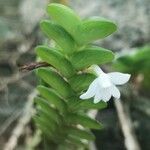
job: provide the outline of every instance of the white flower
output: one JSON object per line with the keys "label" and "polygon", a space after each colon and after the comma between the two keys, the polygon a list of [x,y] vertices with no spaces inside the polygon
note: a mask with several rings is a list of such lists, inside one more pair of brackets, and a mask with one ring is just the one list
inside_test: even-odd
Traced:
{"label": "white flower", "polygon": [[107,73],[107,74],[103,72],[99,66],[97,65],[93,65],[92,68],[98,77],[91,83],[87,91],[80,96],[81,99],[88,99],[92,97],[94,97],[94,103],[97,103],[102,100],[106,102],[110,100],[111,96],[112,96],[117,99],[121,98],[120,97],[120,92],[116,86],[114,85],[121,85],[127,83],[130,78],[130,74],[126,74],[118,72]]}

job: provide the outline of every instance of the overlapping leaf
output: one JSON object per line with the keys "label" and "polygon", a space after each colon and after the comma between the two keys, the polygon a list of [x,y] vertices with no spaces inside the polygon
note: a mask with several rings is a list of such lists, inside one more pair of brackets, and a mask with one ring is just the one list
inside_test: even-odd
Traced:
{"label": "overlapping leaf", "polygon": [[66,130],[67,133],[73,136],[83,139],[90,140],[94,140],[95,138],[95,137],[92,132],[80,129],[73,127],[68,127]]}
{"label": "overlapping leaf", "polygon": [[99,122],[95,120],[90,118],[90,117],[84,115],[72,113],[68,114],[68,115],[66,119],[68,123],[77,124],[79,124],[86,128],[98,129],[102,128],[102,126]]}
{"label": "overlapping leaf", "polygon": [[38,56],[43,60],[56,68],[63,76],[68,77],[72,76],[75,72],[75,71],[71,63],[59,52],[55,49],[54,48],[50,48],[45,46],[37,46],[39,47],[35,47],[37,48],[35,49]]}
{"label": "overlapping leaf", "polygon": [[75,94],[74,92],[68,83],[59,75],[57,75],[59,74],[55,72],[51,69],[41,68],[37,70],[37,75],[40,77],[53,88],[63,97],[66,98],[70,97]]}
{"label": "overlapping leaf", "polygon": [[78,70],[80,70],[88,67],[94,64],[102,64],[112,61],[114,58],[114,54],[110,51],[100,47],[95,47],[97,46],[93,47],[85,48],[84,50],[76,52],[77,53],[74,53],[70,60],[75,68]]}
{"label": "overlapping leaf", "polygon": [[40,97],[35,97],[35,103],[39,105],[38,106],[39,110],[48,115],[55,121],[57,122],[61,121],[61,117],[58,111],[57,112],[54,108],[50,107],[50,106],[46,100]]}
{"label": "overlapping leaf", "polygon": [[72,143],[80,147],[86,147],[85,143],[82,142],[80,138],[77,137],[72,135],[68,135],[67,140]]}
{"label": "overlapping leaf", "polygon": [[67,109],[67,105],[65,101],[58,96],[55,91],[49,88],[45,87],[41,85],[37,87],[37,88],[41,95],[42,96],[49,102],[55,106],[58,110],[59,111],[63,114]]}
{"label": "overlapping leaf", "polygon": [[69,109],[74,112],[82,111],[92,109],[102,109],[106,107],[107,105],[107,103],[106,103],[102,101],[101,101],[98,103],[97,104],[93,103],[93,100],[92,99],[84,100],[79,99],[79,97],[71,97],[73,98],[69,100],[68,103]]}
{"label": "overlapping leaf", "polygon": [[[48,5],[47,10],[48,14],[52,17],[52,19],[58,23],[60,25],[71,35],[76,39],[78,35],[78,25],[82,24],[81,23],[81,20],[76,14],[73,10],[65,6],[58,4],[53,4],[55,3]],[[80,38],[79,36],[78,38]]]}
{"label": "overlapping leaf", "polygon": [[80,92],[83,90],[87,89],[87,88],[94,79],[96,78],[95,75],[89,73],[86,73],[82,74],[74,75],[71,79],[70,77],[69,82],[71,86],[75,91]]}
{"label": "overlapping leaf", "polygon": [[63,52],[68,54],[72,53],[75,49],[75,43],[73,39],[62,27],[55,23],[48,20],[44,20],[43,22],[42,20],[40,25],[42,30],[48,37],[52,39],[61,47]]}
{"label": "overlapping leaf", "polygon": [[115,23],[112,22],[112,21],[102,18],[98,17],[94,17],[92,18],[86,19],[82,21],[82,24],[81,24],[79,29],[81,34],[80,35],[80,42],[83,43],[88,43],[105,37],[110,35],[111,34],[115,31],[116,31],[117,27],[116,27]]}
{"label": "overlapping leaf", "polygon": [[98,17],[94,17],[89,19],[82,20],[76,15],[77,14],[67,7],[59,4],[49,4],[47,10],[48,14],[52,17],[52,19],[62,26],[66,31],[72,35],[72,36],[76,41],[79,45],[83,45],[90,42],[103,38],[113,33],[116,29],[116,24],[109,20],[107,20],[103,18]]}

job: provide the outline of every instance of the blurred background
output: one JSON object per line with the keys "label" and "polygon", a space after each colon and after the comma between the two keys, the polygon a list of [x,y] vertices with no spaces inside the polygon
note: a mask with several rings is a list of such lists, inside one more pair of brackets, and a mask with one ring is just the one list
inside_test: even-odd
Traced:
{"label": "blurred background", "polygon": [[83,18],[91,16],[101,16],[112,20],[118,24],[118,30],[112,35],[102,40],[95,42],[95,44],[113,51],[116,52],[117,58],[118,59],[108,66],[113,70],[131,73],[132,77],[130,83],[122,87],[121,90],[123,94],[120,102],[115,102],[112,100],[108,103],[108,107],[97,114],[96,118],[102,122],[104,126],[104,129],[97,131],[93,131],[97,137],[96,142],[96,146],[91,146],[90,149],[105,150],[150,150],[150,65],[150,0],[0,0],[0,150],[16,150],[37,149],[35,147],[40,139],[36,139],[32,127],[32,121],[31,116],[34,112],[33,105],[33,97],[37,94],[34,90],[38,81],[38,80],[33,72],[20,72],[19,67],[36,61],[34,46],[47,42],[47,40],[41,32],[39,28],[39,21],[43,18],[47,17],[45,9],[48,3],[53,2],[58,2],[68,5],[76,11]]}

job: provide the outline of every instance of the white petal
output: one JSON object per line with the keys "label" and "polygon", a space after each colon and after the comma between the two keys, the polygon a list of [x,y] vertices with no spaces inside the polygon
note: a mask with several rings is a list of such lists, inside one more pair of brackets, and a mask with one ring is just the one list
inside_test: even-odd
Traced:
{"label": "white petal", "polygon": [[97,65],[92,65],[92,67],[94,71],[98,76],[104,73],[101,68]]}
{"label": "white petal", "polygon": [[120,85],[124,84],[129,81],[131,75],[130,74],[126,74],[118,72],[114,72],[106,74],[108,75],[112,83],[116,85]]}
{"label": "white petal", "polygon": [[81,99],[87,99],[93,97],[95,95],[97,87],[97,77],[90,85],[87,91],[80,96]]}
{"label": "white petal", "polygon": [[119,90],[116,86],[112,86],[110,91],[111,91],[112,96],[117,99],[121,98],[120,97],[120,91]]}
{"label": "white petal", "polygon": [[102,95],[101,90],[102,89],[98,88],[95,94],[94,99],[94,103],[97,103],[102,100]]}
{"label": "white petal", "polygon": [[112,84],[110,80],[108,75],[106,74],[101,74],[98,78],[98,82],[100,86],[100,87],[104,88],[108,88],[108,87],[112,86]]}
{"label": "white petal", "polygon": [[103,89],[102,92],[102,100],[106,102],[110,100],[111,96],[111,93],[110,88],[105,88],[107,89]]}

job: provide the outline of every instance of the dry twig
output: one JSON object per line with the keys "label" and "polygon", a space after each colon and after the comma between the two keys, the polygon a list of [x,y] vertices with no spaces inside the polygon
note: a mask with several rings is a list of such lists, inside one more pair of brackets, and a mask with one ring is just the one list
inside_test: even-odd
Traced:
{"label": "dry twig", "polygon": [[51,65],[45,62],[35,62],[33,63],[27,64],[19,68],[21,69],[18,70],[25,72],[31,71],[40,67],[47,67]]}
{"label": "dry twig", "polygon": [[114,101],[118,116],[122,130],[125,140],[125,145],[127,150],[141,150],[141,149],[138,142],[136,137],[135,134],[132,124],[132,122],[128,112],[127,113],[127,109],[125,112],[125,109],[121,101],[122,100],[116,100]]}

